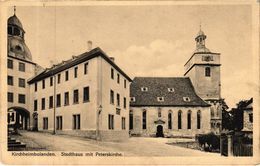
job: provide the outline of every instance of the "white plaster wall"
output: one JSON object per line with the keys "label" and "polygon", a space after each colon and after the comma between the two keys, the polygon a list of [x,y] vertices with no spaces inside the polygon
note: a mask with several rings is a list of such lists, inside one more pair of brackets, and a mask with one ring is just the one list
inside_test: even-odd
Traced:
{"label": "white plaster wall", "polygon": [[[162,115],[161,118],[158,117],[158,111],[159,107],[131,107],[131,110],[133,110],[133,116],[134,120],[133,129],[131,133],[144,135],[145,136],[155,136],[157,128],[156,129],[157,125],[153,122],[160,119],[162,120],[166,122],[162,124],[164,133],[165,135],[178,136],[194,136],[195,134],[204,133],[210,132],[210,112],[209,107],[160,107]],[[142,129],[142,113],[144,109],[147,111],[147,129],[145,130]],[[178,111],[181,110],[182,112],[182,129],[178,129]],[[200,110],[201,112],[201,129],[197,129],[197,111]],[[191,129],[187,129],[187,114],[190,109],[191,111]],[[168,129],[168,112],[171,111],[172,113],[172,129]]]}
{"label": "white plaster wall", "polygon": [[[114,68],[105,60],[101,58],[102,67],[103,68],[99,70],[102,71],[102,88],[101,86],[102,92],[102,108],[103,106],[102,112],[100,118],[100,130],[108,130],[108,114],[110,114],[114,115],[114,131],[121,131],[122,129],[121,123],[122,117],[125,117],[125,127],[126,127],[125,131],[128,131],[129,127],[129,104],[130,96],[129,98],[130,88],[130,82],[121,74]],[[110,104],[110,90],[114,90],[114,104]],[[120,94],[120,106],[118,107],[117,104],[117,99],[116,97],[117,93]],[[114,79],[111,79],[111,68],[115,69],[114,70]],[[126,108],[123,107],[123,98],[126,97]],[[120,114],[120,115],[116,114],[116,107],[121,109]],[[118,85],[117,80],[117,76],[118,72],[120,76],[120,82]],[[126,80],[126,88],[124,88],[124,80]],[[116,64],[116,59],[115,62]]]}
{"label": "white plaster wall", "polygon": [[[69,80],[65,82],[65,71],[60,72],[61,76],[61,81],[59,85],[57,82],[57,73],[56,76],[56,94],[61,94],[61,107],[56,107],[56,116],[63,116],[63,127],[62,125],[64,131],[68,130],[72,130],[73,124],[73,114],[80,114],[81,122],[81,130],[95,130],[96,128],[97,92],[97,58],[94,58],[88,61],[88,73],[84,76],[84,66],[85,62],[78,65],[78,77],[74,79],[74,68],[75,66],[68,69],[69,73]],[[31,93],[34,94],[33,98],[31,99],[32,103],[33,108],[33,103],[36,98],[38,101],[38,126],[39,130],[43,130],[43,117],[48,117],[48,129],[53,131],[54,110],[49,108],[49,96],[53,96],[54,92],[54,85],[50,87],[50,78],[45,78],[45,89],[42,89],[42,80],[37,83],[38,88],[37,92],[34,92],[34,84],[31,85]],[[88,102],[83,102],[83,88],[89,86],[89,91],[90,91],[89,95],[90,101]],[[79,103],[74,105],[73,101],[73,92],[75,89],[79,89]],[[69,91],[69,105],[64,107],[64,93]],[[45,110],[41,110],[41,99],[45,97]],[[56,96],[55,97],[55,106],[56,104]]]}

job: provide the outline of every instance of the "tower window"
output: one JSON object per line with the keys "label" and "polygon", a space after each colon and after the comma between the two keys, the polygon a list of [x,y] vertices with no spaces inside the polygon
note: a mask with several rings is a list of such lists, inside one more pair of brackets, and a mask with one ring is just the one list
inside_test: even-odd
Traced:
{"label": "tower window", "polygon": [[158,112],[158,117],[159,117],[163,116],[161,114],[161,109],[159,109]]}
{"label": "tower window", "polygon": [[19,71],[25,72],[25,64],[20,62],[19,63]]}
{"label": "tower window", "polygon": [[9,69],[13,69],[13,60],[9,59],[8,58],[8,62],[7,65]]}
{"label": "tower window", "polygon": [[12,27],[8,27],[8,34],[12,35]]}
{"label": "tower window", "polygon": [[18,35],[16,36],[20,35],[20,32],[18,28],[14,28],[14,35]]}
{"label": "tower window", "polygon": [[205,75],[206,77],[210,77],[211,75],[210,67],[206,67],[205,70]]}
{"label": "tower window", "polygon": [[18,51],[22,51],[22,47],[20,45],[16,45],[18,46],[15,46],[15,49]]}

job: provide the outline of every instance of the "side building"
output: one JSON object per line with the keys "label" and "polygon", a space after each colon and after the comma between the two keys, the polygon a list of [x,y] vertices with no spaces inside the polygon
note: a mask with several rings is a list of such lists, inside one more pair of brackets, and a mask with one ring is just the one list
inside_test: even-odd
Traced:
{"label": "side building", "polygon": [[9,17],[8,22],[8,43],[7,48],[8,52],[7,59],[7,78],[8,90],[7,94],[8,108],[8,124],[13,127],[17,129],[29,129],[31,124],[32,115],[30,114],[30,110],[31,100],[30,102],[31,95],[29,92],[29,85],[27,84],[27,80],[35,75],[41,68],[37,64],[32,61],[32,56],[30,51],[25,42],[24,38],[25,32],[22,25],[20,21],[15,14],[13,16]]}
{"label": "side building", "polygon": [[100,48],[96,48],[77,56],[73,56],[73,58],[46,69],[41,73],[28,81],[30,85],[30,93],[32,96],[32,102],[30,110],[33,110],[35,115],[33,124],[37,124],[38,130],[42,131],[58,133],[81,136],[101,140],[122,140],[128,138],[129,134],[129,121],[129,87],[131,80],[115,63],[113,58],[109,58]]}
{"label": "side building", "polygon": [[196,94],[192,84],[189,78],[181,77],[135,77],[131,85],[130,92],[131,99],[130,106],[130,131],[131,135],[166,137],[193,137],[197,134],[202,134],[210,131],[210,106],[198,96]]}

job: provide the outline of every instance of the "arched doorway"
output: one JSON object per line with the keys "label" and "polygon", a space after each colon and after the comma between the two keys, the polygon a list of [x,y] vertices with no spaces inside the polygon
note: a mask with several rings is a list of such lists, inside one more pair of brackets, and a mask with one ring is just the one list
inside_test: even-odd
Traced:
{"label": "arched doorway", "polygon": [[29,129],[30,123],[30,115],[29,111],[21,107],[12,107],[8,109],[8,118],[7,116],[8,123],[8,127],[10,127],[16,129],[25,130]]}
{"label": "arched doorway", "polygon": [[163,130],[163,126],[162,125],[158,125],[157,128],[156,137],[164,137]]}

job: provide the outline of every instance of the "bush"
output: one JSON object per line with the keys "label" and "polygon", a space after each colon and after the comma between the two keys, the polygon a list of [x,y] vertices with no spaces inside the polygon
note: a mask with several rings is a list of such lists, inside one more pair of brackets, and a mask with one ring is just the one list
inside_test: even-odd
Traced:
{"label": "bush", "polygon": [[196,136],[196,138],[200,146],[204,148],[205,151],[215,151],[220,149],[220,137],[211,132],[212,133],[205,134],[201,134]]}

